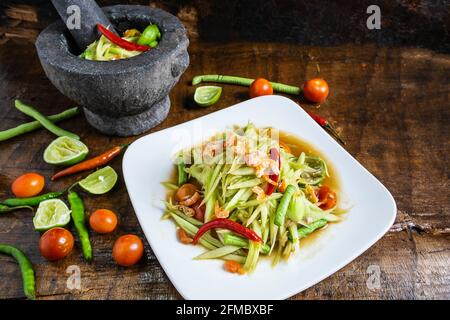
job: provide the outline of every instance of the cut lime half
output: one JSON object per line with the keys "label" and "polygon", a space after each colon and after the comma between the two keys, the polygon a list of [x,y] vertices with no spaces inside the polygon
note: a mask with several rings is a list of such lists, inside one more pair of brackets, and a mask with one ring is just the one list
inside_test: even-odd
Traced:
{"label": "cut lime half", "polygon": [[222,88],[218,86],[200,86],[202,87],[198,87],[195,91],[194,97],[194,101],[200,106],[205,107],[210,106],[214,104],[218,101],[220,97],[222,92]]}
{"label": "cut lime half", "polygon": [[33,223],[36,230],[40,231],[44,231],[56,227],[61,227],[65,226],[69,223],[71,218],[70,214],[71,212],[67,206],[62,200],[58,199],[51,199],[40,202],[39,206],[33,219]]}
{"label": "cut lime half", "polygon": [[65,166],[72,165],[81,161],[86,157],[89,151],[86,145],[80,141],[66,136],[63,136],[56,139],[45,149],[43,157],[45,162],[50,164],[57,165]]}
{"label": "cut lime half", "polygon": [[91,174],[84,179],[79,182],[80,187],[81,187],[88,192],[92,194],[102,194],[106,193],[112,189],[116,183],[118,178],[117,174],[111,166],[107,166]]}

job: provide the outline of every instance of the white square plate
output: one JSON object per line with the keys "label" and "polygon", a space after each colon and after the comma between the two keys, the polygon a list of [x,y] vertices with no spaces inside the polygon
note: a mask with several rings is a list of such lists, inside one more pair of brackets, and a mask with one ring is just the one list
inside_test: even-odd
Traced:
{"label": "white square plate", "polygon": [[[165,272],[181,295],[187,299],[285,299],[315,284],[334,273],[360,255],[382,237],[393,223],[396,215],[396,203],[387,189],[319,126],[295,102],[280,96],[264,96],[243,102],[228,108],[188,122],[142,137],[129,146],[123,160],[123,174],[133,207],[148,241]],[[301,248],[286,262],[279,263],[275,268],[271,268],[270,259],[260,261],[254,274],[240,276],[223,271],[223,261],[211,260],[192,260],[204,250],[201,246],[186,246],[177,241],[175,222],[161,219],[166,191],[160,182],[169,180],[174,170],[172,157],[178,150],[199,143],[213,134],[224,130],[234,124],[244,125],[251,120],[257,127],[270,126],[293,134],[310,143],[323,153],[332,164],[339,177],[341,188],[338,193],[348,198],[352,208],[343,221],[330,227],[310,245]]]}

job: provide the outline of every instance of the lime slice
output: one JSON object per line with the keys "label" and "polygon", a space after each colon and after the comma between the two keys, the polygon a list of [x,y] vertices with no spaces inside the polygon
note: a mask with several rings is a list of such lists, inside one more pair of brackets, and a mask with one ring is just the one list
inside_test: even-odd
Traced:
{"label": "lime slice", "polygon": [[210,106],[217,102],[218,101],[220,97],[222,92],[222,88],[217,86],[201,86],[196,89],[194,96],[194,101],[200,106],[205,107]]}
{"label": "lime slice", "polygon": [[40,202],[39,206],[33,219],[33,223],[36,230],[40,231],[44,231],[56,227],[62,227],[68,224],[71,218],[70,214],[71,212],[67,206],[62,200],[56,199],[51,199]]}
{"label": "lime slice", "polygon": [[117,174],[111,166],[107,166],[91,174],[84,179],[79,182],[79,184],[83,189],[92,194],[102,194],[106,193],[112,189],[116,183],[118,178]]}
{"label": "lime slice", "polygon": [[45,162],[55,165],[60,165],[65,166],[72,165],[81,161],[86,157],[89,151],[86,145],[80,141],[66,136],[63,136],[56,139],[45,149],[43,157]]}

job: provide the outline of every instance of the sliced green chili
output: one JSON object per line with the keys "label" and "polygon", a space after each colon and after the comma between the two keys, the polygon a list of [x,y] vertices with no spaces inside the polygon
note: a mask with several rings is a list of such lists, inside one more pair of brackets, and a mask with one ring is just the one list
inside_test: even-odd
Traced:
{"label": "sliced green chili", "polygon": [[[243,86],[250,86],[255,79],[234,76],[220,75],[199,75],[194,77],[192,81],[192,85],[196,85],[202,82],[211,82],[231,84]],[[270,82],[274,91],[288,94],[299,95],[302,90],[298,87],[284,84],[275,82]]]}
{"label": "sliced green chili", "polygon": [[26,198],[11,198],[5,200],[1,203],[9,207],[30,206],[35,206],[39,205],[40,202],[51,199],[57,198],[64,194],[64,190],[60,192],[51,192],[38,196]]}
{"label": "sliced green chili", "polygon": [[15,100],[15,105],[18,110],[31,117],[38,121],[44,127],[51,132],[58,136],[67,136],[79,140],[79,136],[71,132],[65,130],[57,126],[52,122],[48,118],[32,107],[27,105],[23,103],[19,100]]}
{"label": "sliced green chili", "polygon": [[85,210],[82,198],[74,191],[70,191],[68,195],[68,199],[70,204],[71,210],[71,215],[77,232],[79,237],[82,249],[83,255],[86,260],[92,260],[92,249],[91,244],[89,238],[89,234],[86,225]]}
{"label": "sliced green chili", "polygon": [[23,288],[25,296],[30,299],[35,299],[36,294],[35,293],[35,276],[34,272],[33,267],[30,261],[22,251],[10,245],[4,244],[0,244],[0,253],[13,256],[19,265],[21,271],[23,283]]}
{"label": "sliced green chili", "polygon": [[[36,120],[31,122],[25,123],[13,128],[2,131],[0,131],[0,141],[4,141],[17,136],[33,131],[37,129],[42,128],[42,124]],[[47,117],[51,122],[55,123],[63,120],[68,119],[78,114],[79,114],[79,108],[75,107],[74,108],[68,109],[58,114],[52,115]]]}
{"label": "sliced green chili", "polygon": [[293,185],[288,185],[283,195],[277,208],[274,221],[275,225],[280,226],[284,224],[285,217],[289,204],[294,193],[296,189]]}

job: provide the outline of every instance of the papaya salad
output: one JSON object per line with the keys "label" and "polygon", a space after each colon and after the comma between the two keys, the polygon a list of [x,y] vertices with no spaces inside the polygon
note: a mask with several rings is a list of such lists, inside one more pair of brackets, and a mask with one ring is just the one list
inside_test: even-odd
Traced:
{"label": "papaya salad", "polygon": [[325,183],[330,179],[326,162],[322,157],[294,148],[280,138],[280,132],[273,128],[257,128],[250,122],[244,127],[237,126],[216,135],[201,144],[179,152],[175,156],[178,179],[177,184],[166,182],[162,183],[170,190],[163,218],[172,219],[178,226],[178,239],[185,244],[200,244],[208,250],[195,259],[225,259],[225,269],[230,272],[242,274],[253,272],[261,256],[271,257],[274,266],[282,259],[286,260],[298,250],[302,239],[332,223],[339,221],[342,210],[338,209],[336,190]]}

